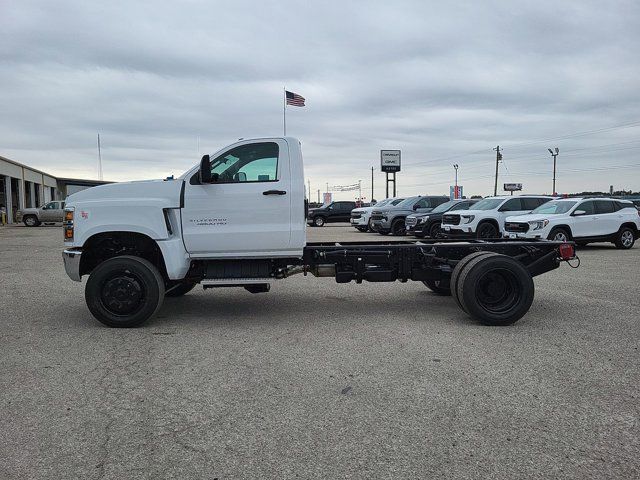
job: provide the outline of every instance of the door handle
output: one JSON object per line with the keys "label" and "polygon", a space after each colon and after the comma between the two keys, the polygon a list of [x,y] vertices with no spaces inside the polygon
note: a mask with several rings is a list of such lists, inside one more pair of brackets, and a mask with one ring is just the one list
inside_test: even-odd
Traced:
{"label": "door handle", "polygon": [[263,195],[284,195],[288,192],[281,190],[268,190],[263,192]]}

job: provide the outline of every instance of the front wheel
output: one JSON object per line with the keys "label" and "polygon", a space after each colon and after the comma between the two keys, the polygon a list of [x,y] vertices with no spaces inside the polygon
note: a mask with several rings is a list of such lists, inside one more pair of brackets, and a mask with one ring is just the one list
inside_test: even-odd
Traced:
{"label": "front wheel", "polygon": [[395,220],[392,224],[391,230],[393,235],[396,236],[401,236],[406,234],[405,223],[406,222],[402,219],[397,219],[399,220]]}
{"label": "front wheel", "polygon": [[436,280],[425,280],[421,282],[425,285],[425,286],[438,295],[447,296],[452,295],[450,285],[448,281]]}
{"label": "front wheel", "polygon": [[556,241],[565,242],[569,241],[571,237],[567,230],[566,230],[562,228],[554,228],[546,239]]}
{"label": "front wheel", "polygon": [[24,225],[28,227],[36,227],[40,225],[40,222],[36,216],[32,215],[27,215],[23,220]]}
{"label": "front wheel", "polygon": [[441,232],[441,224],[439,223],[434,223],[430,228],[429,232],[429,236],[433,239],[437,238]]}
{"label": "front wheel", "polygon": [[634,231],[627,227],[623,227],[618,234],[615,242],[615,246],[619,249],[628,249],[632,248],[635,242],[635,238]]}
{"label": "front wheel", "polygon": [[489,239],[498,238],[499,234],[498,228],[492,223],[485,222],[487,223],[482,223],[478,226],[477,233],[477,239]]}
{"label": "front wheel", "polygon": [[109,259],[101,263],[91,272],[85,288],[85,297],[88,308],[96,319],[107,326],[126,328],[139,326],[155,314],[163,302],[165,291],[164,281],[158,269],[148,261],[139,257],[131,256],[117,256]]}
{"label": "front wheel", "polygon": [[325,221],[324,217],[315,217],[313,221],[314,226],[319,227],[323,227],[325,223]]}
{"label": "front wheel", "polygon": [[365,232],[367,232],[367,227],[356,227],[357,230],[364,233]]}

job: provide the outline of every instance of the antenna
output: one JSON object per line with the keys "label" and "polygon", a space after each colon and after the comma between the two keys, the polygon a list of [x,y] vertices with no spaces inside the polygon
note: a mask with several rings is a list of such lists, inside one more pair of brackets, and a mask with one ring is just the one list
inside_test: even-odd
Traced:
{"label": "antenna", "polygon": [[99,132],[97,136],[98,156],[98,174],[99,180],[103,180],[102,164],[101,157],[101,145]]}

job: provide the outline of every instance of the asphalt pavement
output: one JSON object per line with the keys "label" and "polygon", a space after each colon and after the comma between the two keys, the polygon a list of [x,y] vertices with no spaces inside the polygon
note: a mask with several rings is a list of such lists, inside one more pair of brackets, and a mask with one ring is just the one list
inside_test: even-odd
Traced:
{"label": "asphalt pavement", "polygon": [[[625,252],[605,244],[580,249],[581,268],[563,267],[535,279],[536,297],[530,312],[512,327],[484,327],[467,318],[449,297],[438,297],[419,283],[337,284],[331,279],[298,276],[275,283],[269,293],[251,294],[242,289],[195,290],[181,298],[167,299],[159,314],[143,328],[124,330],[107,328],[92,318],[84,303],[83,286],[66,278],[61,260],[62,236],[61,227],[0,227],[0,479],[165,479],[349,478],[514,479],[522,478],[623,479],[640,478],[640,351],[640,246]],[[359,233],[344,224],[308,230],[309,241],[386,240],[379,235]]]}

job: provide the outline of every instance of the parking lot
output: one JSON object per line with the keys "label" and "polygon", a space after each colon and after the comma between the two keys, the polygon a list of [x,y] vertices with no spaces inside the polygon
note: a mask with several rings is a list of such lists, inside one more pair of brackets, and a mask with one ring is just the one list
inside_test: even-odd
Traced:
{"label": "parking lot", "polygon": [[[501,328],[484,327],[468,319],[449,297],[438,297],[420,283],[336,284],[333,279],[298,276],[275,283],[269,293],[252,295],[243,289],[195,290],[182,298],[167,298],[158,315],[142,328],[130,330],[108,329],[91,317],[84,303],[83,286],[67,279],[61,262],[62,234],[60,227],[0,227],[0,334],[2,349],[0,372],[0,475],[2,479],[247,478],[638,478],[640,474],[639,384],[640,346],[640,246],[623,252],[606,243],[580,249],[581,268],[562,267],[536,279],[536,298],[529,314],[513,326]],[[308,229],[309,241],[385,240],[389,237],[360,233],[344,224]]]}

